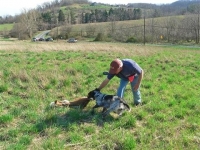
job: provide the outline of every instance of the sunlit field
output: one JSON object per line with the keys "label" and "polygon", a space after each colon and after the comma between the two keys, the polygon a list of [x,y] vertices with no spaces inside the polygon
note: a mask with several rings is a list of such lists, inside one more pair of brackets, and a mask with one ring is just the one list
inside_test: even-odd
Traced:
{"label": "sunlit field", "polygon": [[[164,150],[168,149],[187,150],[196,150],[200,148],[200,74],[200,49],[196,47],[170,46],[161,46],[115,43],[88,42],[66,43],[66,41],[42,42],[18,41],[0,41],[0,114],[0,149],[7,150],[20,149],[41,150],[45,149],[58,150],[67,149],[90,150],[147,150],[154,149]],[[67,99],[71,101],[77,98],[87,96],[88,92],[96,88],[106,76],[101,73],[108,70],[110,62],[116,58],[130,58],[136,61],[144,70],[144,78],[142,82],[141,89],[143,105],[136,107],[133,104],[131,89],[130,85],[127,86],[124,98],[131,107],[131,112],[126,112],[120,117],[112,113],[103,120],[100,113],[101,108],[96,109],[95,115],[91,115],[91,109],[95,105],[95,101],[91,101],[84,110],[64,107],[50,108],[49,104],[53,101]],[[114,78],[101,92],[108,94],[115,94],[119,83],[119,78]]]}

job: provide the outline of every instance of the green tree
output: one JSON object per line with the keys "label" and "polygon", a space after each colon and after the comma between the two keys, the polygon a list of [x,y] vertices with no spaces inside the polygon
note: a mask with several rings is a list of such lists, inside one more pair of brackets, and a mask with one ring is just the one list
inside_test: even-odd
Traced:
{"label": "green tree", "polygon": [[65,16],[62,10],[59,10],[58,21],[61,22],[65,22]]}
{"label": "green tree", "polygon": [[113,15],[114,13],[114,11],[111,7],[109,11],[109,16]]}
{"label": "green tree", "polygon": [[87,13],[85,15],[85,23],[89,23],[90,21],[90,15],[91,14]]}
{"label": "green tree", "polygon": [[101,22],[102,19],[101,10],[95,9],[95,17],[97,22]]}
{"label": "green tree", "polygon": [[76,23],[75,12],[72,10],[70,10],[70,12],[71,24],[75,24]]}
{"label": "green tree", "polygon": [[108,18],[108,12],[105,10],[103,13],[102,17],[102,21],[105,22],[107,22]]}
{"label": "green tree", "polygon": [[96,22],[96,19],[94,11],[92,10],[90,14],[90,18],[89,16],[90,19],[90,22]]}
{"label": "green tree", "polygon": [[142,12],[141,9],[137,8],[133,10],[134,12],[134,18],[135,20],[140,19],[141,19]]}
{"label": "green tree", "polygon": [[81,23],[85,23],[85,13],[82,13],[81,16]]}
{"label": "green tree", "polygon": [[51,12],[44,12],[46,13],[42,13],[41,15],[44,22],[49,23],[51,22]]}

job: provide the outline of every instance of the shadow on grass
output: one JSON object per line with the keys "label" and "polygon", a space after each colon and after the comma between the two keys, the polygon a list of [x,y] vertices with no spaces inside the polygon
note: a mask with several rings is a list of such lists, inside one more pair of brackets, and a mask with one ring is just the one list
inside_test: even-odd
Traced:
{"label": "shadow on grass", "polygon": [[75,124],[80,125],[86,123],[96,124],[97,126],[102,127],[104,126],[104,122],[105,123],[111,122],[116,119],[114,118],[110,115],[108,115],[104,120],[102,117],[101,113],[96,111],[94,115],[91,114],[91,110],[87,110],[85,109],[83,110],[79,108],[66,108],[66,113],[57,113],[55,110],[53,111],[49,109],[45,109],[47,114],[44,119],[39,120],[35,125],[35,129],[34,131],[43,133],[42,132],[46,129],[52,127],[60,127],[67,130],[68,129],[69,129],[72,124]]}

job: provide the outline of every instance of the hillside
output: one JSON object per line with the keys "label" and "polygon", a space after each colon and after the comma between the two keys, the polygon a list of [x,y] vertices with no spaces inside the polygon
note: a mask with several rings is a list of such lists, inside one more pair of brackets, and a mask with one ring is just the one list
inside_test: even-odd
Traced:
{"label": "hillside", "polygon": [[[32,10],[25,12],[19,16],[13,28],[10,32],[0,32],[5,37],[14,37],[20,39],[29,39],[33,37],[37,31],[52,30],[51,35],[54,39],[66,39],[70,37],[81,37],[95,38],[99,34],[103,40],[110,41],[121,41],[125,42],[131,38],[138,42],[142,42],[144,40],[143,31],[144,21],[140,20],[146,19],[147,23],[145,24],[148,35],[148,37],[144,39],[148,42],[161,42],[160,37],[164,37],[162,41],[175,43],[180,42],[190,41],[198,43],[199,39],[194,26],[191,24],[195,24],[197,16],[195,14],[198,12],[197,1],[178,1],[168,5],[142,4],[142,3],[123,5],[110,5],[99,3],[91,3],[87,1],[62,1],[62,3],[57,1],[50,3],[46,3],[42,5],[35,10]],[[133,22],[131,25],[126,22],[138,21],[143,23],[138,26]],[[175,18],[177,16],[185,16],[178,22]],[[105,28],[101,27],[104,23],[110,24]],[[76,31],[76,26],[80,25],[83,27]],[[161,17],[168,18],[161,21],[159,21]],[[126,30],[122,33],[120,33],[121,29]],[[190,31],[183,31],[183,29],[189,29]],[[110,37],[105,39],[103,36]],[[138,29],[134,31],[135,26]],[[177,34],[182,32],[181,36]],[[189,24],[185,22],[192,22]],[[128,31],[129,27],[131,31]],[[120,37],[117,35],[123,35]],[[190,34],[186,33],[190,32]],[[176,31],[169,31],[174,30]]]}
{"label": "hillside", "polygon": [[[41,15],[41,13],[50,12],[55,13],[56,11],[58,16],[58,10],[64,10],[62,11],[73,9],[75,12],[77,17],[81,11],[89,11],[97,9],[100,10],[108,10],[111,8],[115,9],[116,8],[123,8],[127,9],[132,8],[138,8],[143,10],[143,13],[148,10],[153,10],[152,12],[156,11],[158,12],[160,16],[159,17],[163,16],[172,15],[177,15],[185,13],[187,11],[191,11],[187,9],[194,6],[194,5],[198,5],[200,3],[196,0],[180,0],[170,4],[163,4],[159,5],[148,3],[130,3],[126,5],[111,5],[100,3],[91,3],[90,1],[86,0],[69,0],[71,1],[64,0],[60,1],[54,0],[55,1],[43,3],[42,5],[38,5],[36,9]],[[11,23],[19,21],[19,15],[16,16],[0,16],[0,24]],[[149,15],[145,17],[152,17],[152,14],[147,13]]]}

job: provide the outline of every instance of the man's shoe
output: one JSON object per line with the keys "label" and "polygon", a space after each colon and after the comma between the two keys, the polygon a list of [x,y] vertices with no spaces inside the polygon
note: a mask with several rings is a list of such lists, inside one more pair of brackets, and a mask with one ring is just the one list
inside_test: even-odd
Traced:
{"label": "man's shoe", "polygon": [[141,106],[143,104],[140,102],[136,104],[134,104],[137,108],[137,106]]}

